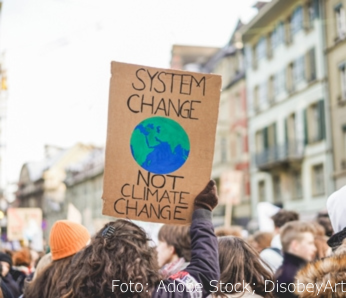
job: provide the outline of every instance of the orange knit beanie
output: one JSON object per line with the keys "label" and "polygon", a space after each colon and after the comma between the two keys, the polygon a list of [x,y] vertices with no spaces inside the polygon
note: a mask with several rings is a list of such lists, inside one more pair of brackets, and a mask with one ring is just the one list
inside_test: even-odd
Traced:
{"label": "orange knit beanie", "polygon": [[75,254],[79,251],[85,247],[90,239],[90,235],[87,229],[83,226],[77,223],[67,220],[58,220],[53,226],[50,233],[50,247],[53,261],[61,259]]}

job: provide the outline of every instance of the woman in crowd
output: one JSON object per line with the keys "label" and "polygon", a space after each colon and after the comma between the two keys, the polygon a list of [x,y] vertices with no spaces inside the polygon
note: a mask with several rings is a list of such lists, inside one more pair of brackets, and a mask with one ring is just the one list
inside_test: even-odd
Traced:
{"label": "woman in crowd", "polygon": [[[263,263],[257,251],[246,242],[240,238],[228,236],[218,238],[219,246],[219,261],[221,278],[219,282],[213,282],[213,297],[267,297],[269,298],[274,297],[271,291],[265,292],[265,285],[266,281],[272,281],[273,277],[271,273]],[[272,288],[270,283],[267,288]]]}
{"label": "woman in crowd", "polygon": [[195,198],[192,222],[190,230],[191,236],[191,262],[185,269],[171,276],[167,280],[162,280],[158,270],[156,249],[149,246],[145,231],[130,221],[126,220],[119,220],[109,223],[92,239],[91,244],[75,256],[69,269],[64,275],[64,279],[60,284],[59,291],[62,298],[99,297],[177,297],[207,297],[211,291],[210,280],[219,279],[219,269],[217,257],[217,240],[214,233],[211,218],[211,211],[217,204],[215,181],[210,181],[205,189]]}
{"label": "woman in crowd", "polygon": [[191,257],[191,247],[190,230],[190,226],[176,225],[169,225],[167,224],[162,226],[159,232],[158,237],[159,242],[157,247],[158,259],[158,264],[160,268],[160,272],[163,278],[166,278],[173,274],[177,273],[186,267],[190,261]]}
{"label": "woman in crowd", "polygon": [[70,266],[73,255],[85,247],[90,241],[90,235],[87,229],[82,225],[66,220],[60,220],[54,224],[51,230],[50,236],[51,262],[35,276],[35,279],[26,286],[24,298],[35,298],[40,297],[49,298],[58,297],[57,291],[57,287],[60,281],[64,276],[67,269]]}

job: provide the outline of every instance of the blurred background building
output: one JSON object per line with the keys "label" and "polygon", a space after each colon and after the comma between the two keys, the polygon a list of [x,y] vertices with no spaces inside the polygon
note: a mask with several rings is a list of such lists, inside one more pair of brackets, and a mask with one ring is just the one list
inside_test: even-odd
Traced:
{"label": "blurred background building", "polygon": [[328,87],[326,83],[327,71],[324,55],[325,43],[324,25],[321,1],[281,1],[275,0],[262,7],[257,15],[242,31],[247,60],[246,75],[247,83],[249,139],[251,154],[251,186],[253,191],[252,202],[254,215],[257,203],[266,201],[283,205],[287,209],[300,210],[304,215],[314,214],[325,207],[326,196],[334,190],[332,174],[333,174],[329,116]]}
{"label": "blurred background building", "polygon": [[[268,2],[260,1],[253,5],[258,11],[256,16],[245,25],[240,20],[235,28],[230,28],[230,39],[222,48],[187,45],[173,45],[171,52],[171,68],[199,72],[220,74],[222,78],[222,88],[216,137],[212,176],[221,187],[224,174],[242,174],[234,185],[238,189],[237,194],[227,201],[223,201],[213,214],[215,226],[235,224],[247,227],[250,222],[258,219],[258,203],[268,202],[287,209],[298,210],[303,218],[310,218],[325,208],[327,197],[335,190],[346,184],[346,0],[273,0]],[[46,147],[46,158],[40,162],[28,162],[23,165],[19,178],[14,207],[37,207],[42,209],[45,235],[54,221],[63,217],[82,222],[92,234],[110,219],[102,215],[102,185],[104,162],[104,149],[88,145],[78,144],[70,148]],[[4,189],[2,167],[5,151],[4,124],[6,112],[7,86],[7,72],[4,61],[0,61],[0,184],[0,189]],[[0,202],[0,209],[6,211],[7,199],[3,208]]]}
{"label": "blurred background building", "polygon": [[345,13],[346,5],[346,1],[334,0],[327,0],[322,1],[324,14],[326,20],[325,23],[326,41],[325,50],[328,70],[329,100],[329,104],[328,109],[331,114],[331,122],[333,146],[334,166],[333,178],[335,179],[336,187],[338,189],[346,184],[346,17]]}

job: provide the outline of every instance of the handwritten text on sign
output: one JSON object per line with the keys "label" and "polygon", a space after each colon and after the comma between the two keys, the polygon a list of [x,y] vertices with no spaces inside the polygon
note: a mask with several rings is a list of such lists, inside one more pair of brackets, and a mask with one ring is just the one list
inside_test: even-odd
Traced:
{"label": "handwritten text on sign", "polygon": [[[104,187],[104,204],[103,213],[117,217],[136,219],[155,222],[186,223],[191,221],[193,199],[202,190],[209,180],[213,155],[215,132],[221,81],[219,76],[171,70],[165,70],[113,62],[111,82]],[[200,142],[205,136],[209,136],[208,142]]]}

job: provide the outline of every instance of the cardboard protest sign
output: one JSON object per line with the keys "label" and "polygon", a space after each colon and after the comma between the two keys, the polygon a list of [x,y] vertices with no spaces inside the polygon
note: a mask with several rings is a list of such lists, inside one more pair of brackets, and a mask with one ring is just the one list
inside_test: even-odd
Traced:
{"label": "cardboard protest sign", "polygon": [[210,179],[213,155],[221,85],[221,77],[217,75],[205,74],[167,69],[161,69],[116,62],[111,63],[111,72],[106,153],[103,196],[103,214],[121,218],[126,218],[152,222],[183,224],[191,222],[194,197],[204,189]]}
{"label": "cardboard protest sign", "polygon": [[243,182],[243,174],[241,171],[229,170],[231,171],[226,171],[222,173],[220,181],[219,199],[219,203],[236,205],[240,203],[241,199]]}
{"label": "cardboard protest sign", "polygon": [[7,211],[7,220],[8,218],[7,227],[7,236],[8,240],[12,241],[19,240],[26,240],[31,242],[31,247],[37,249],[38,251],[42,251],[43,247],[42,219],[42,210],[39,208],[9,208]]}

